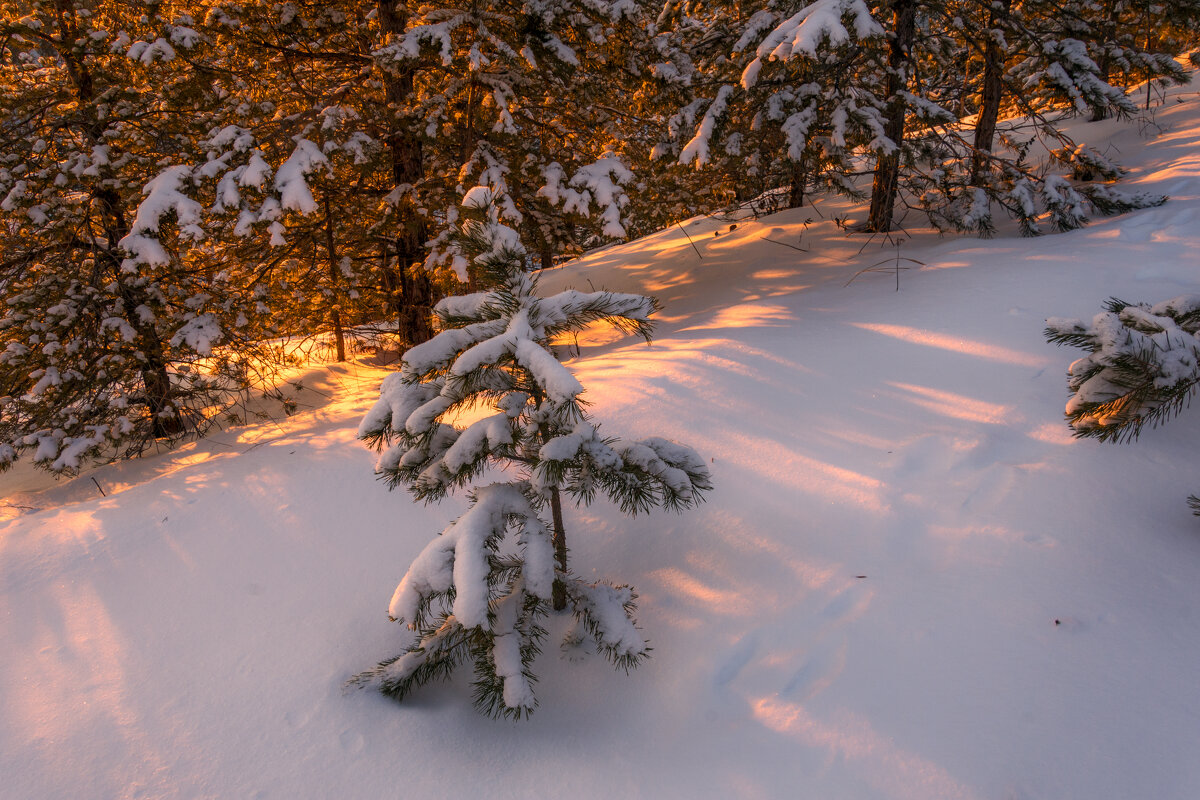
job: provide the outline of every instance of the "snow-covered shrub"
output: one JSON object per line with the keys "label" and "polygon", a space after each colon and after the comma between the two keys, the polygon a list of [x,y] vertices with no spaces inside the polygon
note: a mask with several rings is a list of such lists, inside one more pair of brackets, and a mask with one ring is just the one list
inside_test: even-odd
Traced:
{"label": "snow-covered shrub", "polygon": [[[545,632],[538,621],[550,609],[571,609],[578,625],[594,639],[597,649],[621,669],[636,666],[649,652],[634,620],[636,596],[630,587],[582,580],[568,570],[561,494],[585,504],[602,492],[630,515],[657,507],[680,510],[697,503],[710,487],[708,468],[692,449],[658,438],[632,442],[602,435],[579,398],[584,388],[550,349],[555,338],[600,319],[649,339],[654,299],[630,294],[567,291],[548,298],[536,295],[536,277],[525,270],[527,255],[514,230],[499,223],[493,210],[468,207],[460,242],[487,291],[443,300],[435,307],[441,333],[406,353],[400,370],[382,382],[380,399],[362,421],[358,436],[381,449],[376,471],[392,486],[406,485],[417,500],[439,500],[454,489],[470,486],[488,468],[498,468],[499,481],[470,490],[470,509],[421,551],[394,593],[388,613],[416,633],[407,651],[359,677],[400,700],[429,679],[447,677],[462,661],[474,661],[476,705],[489,715],[525,716],[535,708],[532,663]],[[459,428],[454,422],[459,412],[484,406],[494,412]]]}
{"label": "snow-covered shrub", "polygon": [[[1145,304],[1130,304],[1115,298],[1108,300],[1103,311],[1087,324],[1078,319],[1048,319],[1045,334],[1053,343],[1074,345],[1089,352],[1068,367],[1068,384],[1072,394],[1066,406],[1066,415],[1077,436],[1117,442],[1135,440],[1144,425],[1156,426],[1178,414],[1189,403],[1200,381],[1200,295],[1183,295],[1152,306]],[[1200,516],[1200,499],[1191,497],[1192,508]]]}

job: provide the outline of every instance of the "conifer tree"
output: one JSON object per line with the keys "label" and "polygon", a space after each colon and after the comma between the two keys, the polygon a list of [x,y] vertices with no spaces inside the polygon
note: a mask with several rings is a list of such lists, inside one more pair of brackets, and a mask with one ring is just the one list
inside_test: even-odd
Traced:
{"label": "conifer tree", "polygon": [[476,184],[490,188],[506,222],[540,245],[538,256],[546,267],[558,253],[579,251],[578,227],[605,239],[624,238],[631,174],[624,163],[621,118],[622,89],[630,85],[624,73],[644,5],[626,0],[586,2],[555,0],[532,7],[512,0],[491,0],[462,7],[431,4],[419,7],[386,45],[373,51],[375,61],[392,69],[415,69],[410,114],[421,121],[427,178],[411,190],[422,206],[431,210],[429,268],[452,267],[460,278],[470,282],[455,234],[459,204],[464,193]]}
{"label": "conifer tree", "polygon": [[[1111,185],[1125,173],[1118,164],[1066,133],[1064,122],[1086,112],[1130,118],[1137,109],[1121,87],[1108,83],[1088,53],[1086,15],[1054,3],[967,2],[948,6],[928,5],[936,19],[931,31],[921,36],[917,65],[929,96],[944,106],[958,109],[960,115],[975,115],[972,128],[955,125],[926,129],[916,137],[917,154],[904,175],[905,188],[939,229],[970,231],[986,236],[994,234],[996,209],[1015,219],[1023,235],[1081,227],[1095,214],[1112,214],[1159,204],[1166,198],[1145,193],[1127,193]],[[1169,57],[1171,68],[1164,73],[1176,81],[1181,68]],[[1049,159],[1030,158],[1030,150],[1046,150]],[[1002,113],[1013,119],[999,125]]]}
{"label": "conifer tree", "polygon": [[426,176],[418,120],[413,117],[412,71],[371,55],[404,27],[409,14],[403,3],[315,2],[276,3],[253,1],[213,4],[203,31],[212,39],[227,123],[251,131],[267,172],[281,167],[303,139],[327,160],[307,178],[314,206],[288,209],[275,220],[267,259],[254,259],[252,245],[235,239],[253,232],[247,225],[233,226],[235,237],[221,236],[236,257],[261,261],[261,284],[274,296],[266,301],[278,312],[277,321],[293,335],[333,329],[335,342],[339,328],[364,319],[392,324],[403,347],[431,337],[430,308],[439,288],[421,266],[426,257],[427,221],[410,192]]}
{"label": "conifer tree", "polygon": [[[669,126],[673,135],[656,150],[705,169],[715,182],[738,176],[742,187],[767,175],[768,189],[787,190],[788,205],[800,205],[808,192],[835,191],[857,197],[865,193],[855,178],[867,150],[874,158],[865,232],[888,233],[908,209],[920,209],[938,229],[994,234],[997,210],[1016,219],[1023,234],[1080,227],[1094,214],[1110,214],[1162,203],[1162,196],[1122,192],[1110,185],[1124,173],[1118,165],[1065,133],[1062,120],[1090,110],[1129,116],[1136,108],[1120,86],[1108,83],[1088,53],[1099,34],[1095,9],[1040,2],[1016,4],[978,0],[947,3],[924,0],[802,0],[794,3],[716,4],[698,9],[691,4],[667,3],[681,33],[680,81],[690,88],[693,99],[681,107]],[[1125,49],[1122,69],[1166,81],[1178,81],[1183,73],[1166,48],[1180,43],[1163,36],[1154,52]],[[1002,113],[1025,120],[1021,125],[998,125]],[[974,127],[958,121],[973,114]],[[1049,160],[1029,154],[1049,150]]]}
{"label": "conifer tree", "polygon": [[752,195],[786,186],[789,206],[801,206],[810,192],[828,190],[861,197],[862,193],[851,178],[860,169],[855,155],[866,149],[881,150],[891,147],[884,137],[884,103],[870,83],[872,50],[885,33],[863,0],[819,0],[815,2],[767,3],[732,27],[725,21],[736,9],[721,5],[703,22],[687,17],[692,36],[681,45],[695,54],[694,75],[688,76],[697,96],[672,120],[672,139],[659,145],[658,153],[675,155],[680,163],[740,177],[742,186],[752,180]]}
{"label": "conifer tree", "polygon": [[[1144,426],[1156,427],[1186,408],[1200,383],[1200,295],[1183,295],[1155,305],[1129,303],[1113,298],[1106,303],[1105,310],[1088,323],[1075,319],[1048,319],[1045,334],[1051,342],[1081,347],[1089,354],[1070,364],[1068,385],[1072,393],[1065,414],[1077,437],[1095,437],[1102,441],[1123,442],[1135,440]],[[1200,516],[1200,501],[1194,496],[1188,500]]]}
{"label": "conifer tree", "polygon": [[125,5],[63,1],[0,4],[0,288],[5,304],[0,330],[0,469],[27,450],[39,465],[55,471],[77,469],[84,460],[138,453],[157,439],[175,439],[210,422],[209,411],[246,385],[245,362],[214,350],[214,344],[234,341],[254,314],[237,291],[236,275],[206,268],[196,248],[182,254],[159,240],[158,233],[170,228],[186,241],[204,238],[197,224],[200,208],[181,191],[192,173],[175,165],[198,160],[197,145],[212,119],[213,98],[204,72],[176,68],[202,43],[192,18],[157,3]]}
{"label": "conifer tree", "polygon": [[[462,662],[473,661],[476,705],[487,714],[523,717],[535,709],[533,662],[545,633],[539,622],[549,609],[569,609],[608,660],[627,670],[643,660],[650,650],[635,625],[635,594],[629,586],[579,579],[568,566],[563,497],[586,504],[602,493],[631,515],[659,507],[680,511],[695,504],[710,487],[709,471],[693,449],[658,438],[630,442],[602,434],[585,409],[582,385],[553,354],[552,341],[598,319],[648,339],[655,300],[632,294],[567,291],[545,299],[536,295],[536,276],[526,271],[528,257],[514,230],[501,224],[486,188],[472,189],[460,243],[488,291],[442,300],[436,310],[442,333],[405,353],[401,370],[384,380],[379,401],[361,422],[359,436],[383,449],[376,468],[390,486],[405,485],[417,500],[438,501],[454,490],[470,486],[470,508],[422,551],[398,586],[388,612],[416,633],[407,651],[359,677],[400,700],[430,679],[447,677]],[[453,423],[457,412],[486,403],[494,413],[460,428]],[[507,479],[484,486],[472,483],[493,466]]]}

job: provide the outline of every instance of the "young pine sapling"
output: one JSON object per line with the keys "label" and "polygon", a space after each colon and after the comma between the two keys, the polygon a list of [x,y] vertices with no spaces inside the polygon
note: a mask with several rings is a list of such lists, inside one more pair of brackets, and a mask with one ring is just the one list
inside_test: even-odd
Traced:
{"label": "young pine sapling", "polygon": [[[470,508],[419,553],[392,596],[389,617],[405,623],[415,636],[407,650],[359,677],[399,700],[432,679],[445,678],[462,662],[473,661],[475,703],[484,713],[521,718],[535,709],[533,662],[546,631],[539,622],[550,609],[569,610],[611,663],[627,670],[646,658],[649,648],[635,625],[635,594],[629,586],[581,580],[569,568],[562,507],[564,498],[586,504],[602,493],[631,515],[658,507],[680,511],[700,501],[711,485],[707,467],[692,449],[657,437],[635,442],[604,436],[585,410],[582,385],[553,353],[552,342],[599,319],[649,340],[655,299],[632,294],[566,291],[548,298],[536,295],[536,277],[526,270],[527,255],[514,230],[501,224],[484,196],[485,204],[467,205],[459,240],[482,292],[443,300],[435,309],[441,333],[406,352],[400,370],[383,381],[379,401],[362,421],[358,435],[382,451],[376,469],[391,487],[405,485],[416,499],[431,502],[472,484],[488,467],[497,470],[501,481],[470,489]],[[484,407],[494,412],[461,427],[455,424],[461,413]]]}

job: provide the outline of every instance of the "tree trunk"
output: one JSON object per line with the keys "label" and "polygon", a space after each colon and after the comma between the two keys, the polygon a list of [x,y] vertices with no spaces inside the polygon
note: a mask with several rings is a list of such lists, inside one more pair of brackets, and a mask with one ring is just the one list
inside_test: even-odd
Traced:
{"label": "tree trunk", "polygon": [[[566,575],[567,565],[567,551],[565,541],[565,532],[559,491],[557,487],[553,487],[551,495],[551,508],[553,523],[553,543],[558,571]],[[554,610],[561,611],[566,608],[566,590],[564,582],[556,577],[553,584],[552,595],[552,602]]]}
{"label": "tree trunk", "polygon": [[[1099,36],[1102,46],[1114,38],[1116,30],[1116,19],[1117,13],[1115,0],[1107,0],[1102,4],[1099,31]],[[1097,62],[1099,79],[1108,84],[1111,70],[1111,58],[1108,52],[1108,48],[1104,47]],[[1108,117],[1108,109],[1104,106],[1096,106],[1089,121],[1100,121]]]}
{"label": "tree trunk", "polygon": [[102,256],[111,268],[112,277],[120,296],[125,318],[135,332],[135,342],[141,355],[140,375],[142,380],[144,397],[150,419],[152,436],[157,439],[177,436],[184,431],[183,421],[167,367],[168,363],[161,338],[153,321],[145,321],[135,310],[142,306],[150,307],[150,297],[144,289],[129,280],[129,276],[122,268],[123,257],[116,245],[130,231],[117,194],[113,189],[100,189],[93,194],[101,210],[101,217],[107,243]]}
{"label": "tree trunk", "polygon": [[332,297],[330,303],[330,320],[334,335],[336,351],[336,361],[340,363],[345,361],[345,351],[344,332],[339,305],[337,288],[340,281],[340,272],[337,264],[332,213],[329,200],[327,196],[323,198],[325,214],[325,226],[328,267],[328,276]]}
{"label": "tree trunk", "polygon": [[[565,575],[567,570],[567,550],[565,542],[565,532],[559,487],[555,485],[550,488],[550,502],[553,528],[552,536],[557,572]],[[567,603],[565,583],[556,576],[552,588],[552,605],[555,611],[565,610]],[[545,399],[535,380],[531,393],[535,409],[540,409]],[[544,444],[550,437],[545,426],[541,425],[538,430],[538,436]]]}
{"label": "tree trunk", "polygon": [[792,162],[791,172],[788,208],[798,208],[804,205],[808,175],[808,171],[803,161]]}
{"label": "tree trunk", "polygon": [[399,248],[397,269],[401,298],[399,306],[400,315],[398,322],[400,337],[407,346],[419,344],[431,338],[434,333],[432,323],[432,308],[434,304],[434,291],[431,278],[419,262],[405,262],[406,253],[411,254],[411,249]]}
{"label": "tree trunk", "polygon": [[916,0],[893,0],[893,35],[890,48],[888,83],[888,106],[884,129],[885,136],[895,144],[894,151],[879,154],[875,168],[871,202],[866,230],[870,232],[890,232],[897,191],[901,151],[905,131],[906,101],[899,93],[906,88],[912,48],[915,37]]}
{"label": "tree trunk", "polygon": [[994,5],[988,16],[981,93],[981,102],[976,124],[970,181],[974,185],[980,184],[985,173],[989,167],[1003,92],[1004,51],[997,40],[996,26],[999,21],[997,11],[1007,16],[1012,0],[1002,0],[998,8]]}
{"label": "tree trunk", "polygon": [[477,83],[473,78],[468,86],[467,107],[463,129],[463,134],[460,149],[460,160],[464,165],[473,155],[477,140],[475,133],[475,120],[476,112],[479,102],[479,88]]}
{"label": "tree trunk", "polygon": [[[411,197],[404,197],[396,204],[397,230],[393,243],[397,254],[396,275],[400,289],[397,304],[399,332],[404,344],[415,345],[433,337],[431,310],[435,300],[432,280],[422,266],[425,256],[426,227]],[[382,71],[381,78],[384,86],[389,126],[386,144],[390,153],[393,187],[416,186],[424,175],[422,142],[405,116],[414,91],[415,67],[406,67],[400,71]],[[377,7],[382,33],[386,37],[404,32],[409,13],[404,0],[378,0]],[[389,269],[385,261],[383,270]]]}

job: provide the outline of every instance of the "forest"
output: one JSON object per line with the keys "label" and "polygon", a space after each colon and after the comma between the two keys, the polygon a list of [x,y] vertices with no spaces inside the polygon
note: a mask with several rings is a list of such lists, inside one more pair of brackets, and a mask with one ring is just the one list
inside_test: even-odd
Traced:
{"label": "forest", "polygon": [[436,300],[480,288],[456,236],[464,196],[486,186],[500,219],[524,241],[529,269],[549,267],[599,247],[669,227],[695,215],[808,207],[819,217],[823,197],[854,201],[835,221],[851,236],[888,239],[915,227],[987,237],[1016,226],[1023,235],[1072,230],[1101,215],[1156,205],[1163,196],[1120,189],[1121,159],[1066,132],[1071,118],[1135,120],[1169,86],[1182,83],[1200,6],[1197,2],[859,0],[643,3],[638,0],[549,0],[441,5],[400,2],[106,2],[5,0],[0,17],[0,278],[0,465],[24,456],[55,473],[135,454],[236,418],[239,399],[276,391],[275,376],[298,352],[289,342],[319,339],[339,361],[365,337],[398,351],[430,339]]}

